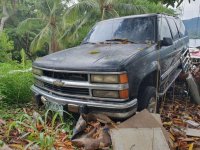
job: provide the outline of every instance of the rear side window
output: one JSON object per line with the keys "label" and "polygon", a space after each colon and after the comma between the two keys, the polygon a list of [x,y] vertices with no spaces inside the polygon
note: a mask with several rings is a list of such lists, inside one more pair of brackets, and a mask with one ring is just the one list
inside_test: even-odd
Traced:
{"label": "rear side window", "polygon": [[179,38],[179,34],[177,28],[177,27],[173,19],[171,18],[167,18],[168,20],[168,22],[170,26],[173,38],[175,40]]}
{"label": "rear side window", "polygon": [[171,36],[171,32],[168,24],[165,18],[161,18],[159,21],[159,28],[160,36],[160,40],[163,40],[164,37],[169,38],[173,38]]}
{"label": "rear side window", "polygon": [[177,23],[177,29],[178,27],[180,37],[183,37],[187,35],[187,32],[183,23],[180,19],[175,19],[176,25]]}

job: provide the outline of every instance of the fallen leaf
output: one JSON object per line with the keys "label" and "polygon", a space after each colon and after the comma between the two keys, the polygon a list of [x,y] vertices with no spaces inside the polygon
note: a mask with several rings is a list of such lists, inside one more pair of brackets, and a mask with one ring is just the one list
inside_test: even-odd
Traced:
{"label": "fallen leaf", "polygon": [[7,124],[6,123],[4,120],[0,119],[0,126],[3,125]]}

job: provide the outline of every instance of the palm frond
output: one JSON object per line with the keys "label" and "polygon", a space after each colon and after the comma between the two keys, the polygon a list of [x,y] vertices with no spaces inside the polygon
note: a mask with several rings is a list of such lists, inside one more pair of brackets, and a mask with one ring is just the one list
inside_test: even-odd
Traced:
{"label": "palm frond", "polygon": [[45,1],[50,13],[52,12],[52,9],[50,5],[48,0],[45,0]]}
{"label": "palm frond", "polygon": [[109,11],[106,11],[105,19],[113,18],[118,17],[120,16],[116,10],[114,9],[113,9]]}
{"label": "palm frond", "polygon": [[78,31],[90,18],[91,14],[88,14],[86,15],[80,19],[76,21],[72,24],[70,26],[64,33],[59,40],[66,39],[64,38],[68,37],[73,39],[78,38]]}
{"label": "palm frond", "polygon": [[96,0],[79,0],[77,3],[69,7],[69,8],[65,14],[65,18],[66,17],[72,12],[75,11],[81,14],[82,13],[86,11],[90,11],[92,9],[98,9],[98,4]]}
{"label": "palm frond", "polygon": [[17,28],[17,33],[19,34],[23,34],[33,29],[41,27],[42,24],[41,24],[43,20],[42,18],[29,18],[25,20],[20,23]]}
{"label": "palm frond", "polygon": [[36,36],[31,43],[30,47],[30,51],[33,53],[37,51],[42,48],[45,44],[46,43],[50,44],[49,43],[50,39],[48,38],[52,37],[50,35],[50,30],[49,25],[48,23],[45,27],[45,29],[44,27],[38,35],[36,35]]}
{"label": "palm frond", "polygon": [[145,13],[146,11],[146,7],[145,7],[141,5],[137,5],[122,3],[114,3],[113,5],[114,9],[122,14],[127,14],[125,15],[129,14],[127,15],[134,14],[138,14]]}

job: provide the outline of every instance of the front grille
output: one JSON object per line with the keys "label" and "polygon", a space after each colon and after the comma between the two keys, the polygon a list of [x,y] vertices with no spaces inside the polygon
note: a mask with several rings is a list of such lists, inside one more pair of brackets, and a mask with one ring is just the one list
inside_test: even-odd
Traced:
{"label": "front grille", "polygon": [[67,87],[60,87],[47,83],[43,83],[43,86],[48,89],[53,91],[58,92],[65,94],[78,95],[89,95],[89,89],[85,88],[81,88]]}
{"label": "front grille", "polygon": [[79,81],[88,81],[88,76],[87,74],[77,73],[73,73],[59,72],[55,72],[51,71],[43,70],[43,75],[49,77],[53,78],[66,80]]}

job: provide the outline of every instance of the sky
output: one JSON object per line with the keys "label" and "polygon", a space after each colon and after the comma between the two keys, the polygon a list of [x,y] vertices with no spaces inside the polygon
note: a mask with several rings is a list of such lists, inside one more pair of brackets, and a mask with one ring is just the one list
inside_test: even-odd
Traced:
{"label": "sky", "polygon": [[180,18],[184,20],[189,19],[200,16],[199,14],[200,0],[194,0],[196,1],[191,0],[190,4],[188,1],[189,0],[184,0],[184,1],[180,6],[181,11],[182,9],[182,15],[180,15]]}

